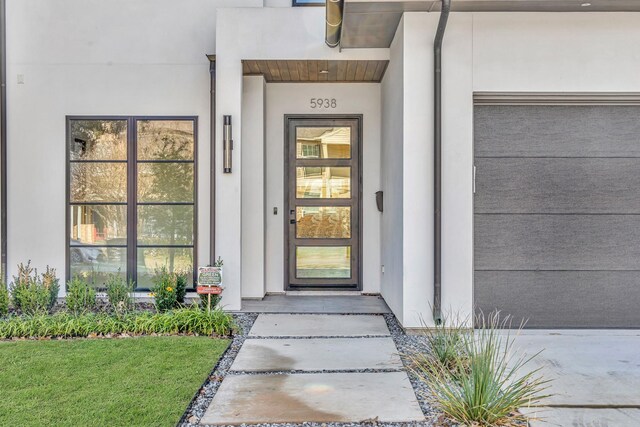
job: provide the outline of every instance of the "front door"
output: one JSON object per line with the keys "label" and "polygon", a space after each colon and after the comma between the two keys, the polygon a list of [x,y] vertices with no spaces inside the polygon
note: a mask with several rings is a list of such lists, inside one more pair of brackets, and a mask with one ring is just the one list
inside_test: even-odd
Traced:
{"label": "front door", "polygon": [[287,207],[285,228],[286,240],[285,257],[287,261],[285,279],[287,289],[360,289],[360,188],[361,184],[360,151],[360,118],[293,117],[288,115],[285,120],[286,136],[285,198]]}

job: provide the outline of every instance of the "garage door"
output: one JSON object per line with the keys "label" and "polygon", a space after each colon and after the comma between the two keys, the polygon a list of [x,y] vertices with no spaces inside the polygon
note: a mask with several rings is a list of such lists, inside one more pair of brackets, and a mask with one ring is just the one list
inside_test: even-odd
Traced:
{"label": "garage door", "polygon": [[518,319],[527,319],[527,327],[640,327],[640,106],[476,105],[475,110],[475,145],[476,187],[474,206],[475,270],[474,298],[477,309],[487,312],[497,309]]}

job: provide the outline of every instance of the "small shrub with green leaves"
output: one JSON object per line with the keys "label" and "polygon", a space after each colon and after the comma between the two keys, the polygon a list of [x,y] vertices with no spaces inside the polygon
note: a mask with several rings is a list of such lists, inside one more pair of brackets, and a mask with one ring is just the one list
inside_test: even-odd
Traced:
{"label": "small shrub with green leaves", "polygon": [[157,311],[162,312],[178,307],[177,290],[177,276],[173,273],[169,272],[166,267],[161,267],[156,270],[152,279],[154,284],[152,295],[154,299],[154,303]]}
{"label": "small shrub with green leaves", "polygon": [[539,369],[528,369],[530,363],[539,353],[532,356],[519,356],[514,351],[514,338],[507,332],[503,331],[508,325],[508,319],[501,321],[497,312],[487,318],[479,317],[476,324],[480,326],[476,332],[462,335],[462,351],[452,358],[445,358],[446,364],[438,357],[430,354],[416,353],[409,356],[412,361],[412,371],[427,384],[433,395],[428,396],[439,410],[455,421],[468,425],[494,426],[499,425],[509,425],[514,422],[526,422],[526,417],[518,412],[518,408],[539,405],[541,401],[550,396],[544,394],[548,381],[539,376]]}
{"label": "small shrub with green leaves", "polygon": [[189,275],[187,272],[179,272],[175,274],[176,276],[176,299],[178,304],[184,304],[187,290],[188,279]]}
{"label": "small shrub with green leaves", "polygon": [[114,312],[119,315],[132,311],[135,307],[133,296],[135,285],[133,281],[128,281],[120,274],[111,273],[108,277],[106,283],[106,292],[109,304]]}
{"label": "small shrub with green leaves", "polygon": [[60,338],[106,336],[118,334],[146,335],[153,334],[173,335],[178,334],[191,334],[211,336],[228,336],[237,329],[231,315],[220,310],[204,311],[196,307],[182,308],[161,313],[141,312],[133,312],[118,316],[104,312],[97,313],[89,312],[76,316],[62,311],[52,315],[39,314],[32,316],[18,316],[9,318],[5,321],[0,322],[0,339],[25,338]]}
{"label": "small shrub with green leaves", "polygon": [[81,276],[75,276],[67,283],[66,306],[69,311],[77,315],[84,312],[92,310],[96,305],[96,292]]}
{"label": "small shrub with green leaves", "polygon": [[18,309],[25,314],[47,313],[54,305],[58,296],[59,284],[59,280],[54,269],[47,266],[45,272],[39,275],[36,269],[34,269],[29,261],[26,265],[22,264],[18,264],[18,275],[13,277],[13,282],[11,286],[12,298],[14,307]]}
{"label": "small shrub with green leaves", "polygon": [[4,317],[8,314],[9,302],[9,293],[6,285],[4,281],[0,282],[0,317]]}

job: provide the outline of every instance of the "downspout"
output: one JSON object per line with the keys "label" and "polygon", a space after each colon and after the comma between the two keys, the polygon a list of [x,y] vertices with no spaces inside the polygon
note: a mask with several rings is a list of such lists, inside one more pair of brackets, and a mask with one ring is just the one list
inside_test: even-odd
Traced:
{"label": "downspout", "polygon": [[215,219],[216,207],[216,130],[216,55],[207,55],[210,62],[209,72],[210,70],[210,151],[210,214],[210,254],[209,265],[213,266],[215,262],[215,249],[216,223]]}
{"label": "downspout", "polygon": [[343,12],[344,0],[326,0],[326,18],[325,42],[329,47],[334,48],[340,45],[343,19]]}
{"label": "downspout", "polygon": [[6,0],[0,0],[0,235],[0,276],[6,283],[7,273],[7,101],[6,94],[7,86],[6,63],[7,58],[6,43]]}
{"label": "downspout", "polygon": [[441,238],[442,234],[441,223],[441,193],[442,189],[441,176],[442,169],[441,158],[442,132],[442,44],[445,31],[450,10],[451,0],[442,0],[441,12],[434,41],[434,283],[433,318],[436,325],[442,324],[442,316],[441,273],[442,269],[441,260]]}

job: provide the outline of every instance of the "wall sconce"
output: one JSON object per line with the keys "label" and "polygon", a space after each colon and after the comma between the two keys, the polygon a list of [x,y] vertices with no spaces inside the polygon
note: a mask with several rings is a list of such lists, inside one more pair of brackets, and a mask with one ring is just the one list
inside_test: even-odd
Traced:
{"label": "wall sconce", "polygon": [[232,129],[232,115],[224,115],[223,140],[223,163],[224,173],[231,173],[232,169],[232,152],[233,148]]}

